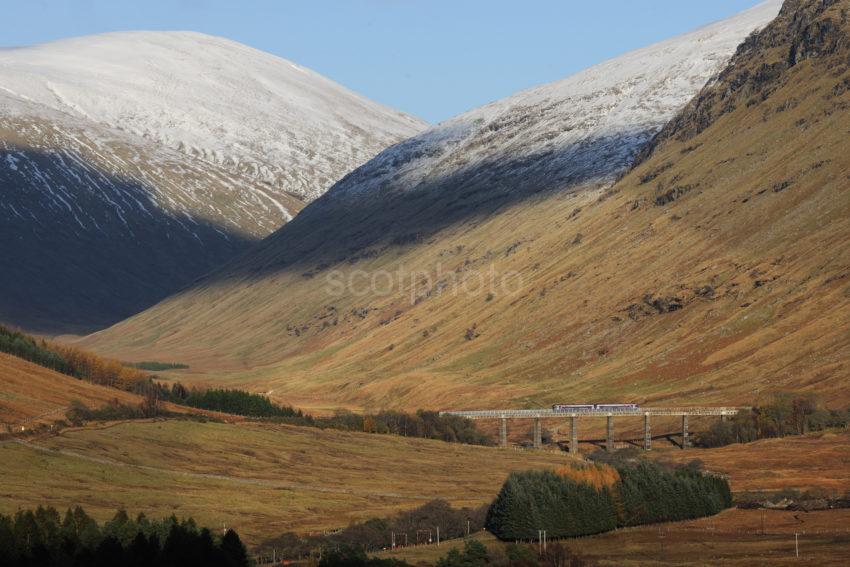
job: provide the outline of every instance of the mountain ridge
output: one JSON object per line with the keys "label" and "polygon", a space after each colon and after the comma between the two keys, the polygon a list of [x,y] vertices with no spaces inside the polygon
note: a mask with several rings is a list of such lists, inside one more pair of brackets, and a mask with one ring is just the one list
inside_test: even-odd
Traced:
{"label": "mountain ridge", "polygon": [[[159,357],[188,361],[194,369],[182,379],[252,388],[306,407],[336,403],[346,407],[496,407],[507,404],[530,407],[571,400],[659,403],[755,403],[759,390],[823,387],[840,398],[842,359],[841,310],[824,310],[841,295],[839,265],[818,269],[816,252],[846,231],[835,173],[841,167],[840,142],[822,121],[799,136],[794,123],[822,112],[822,100],[809,92],[804,103],[779,113],[768,112],[764,102],[732,111],[688,143],[675,141],[617,181],[535,190],[533,176],[499,187],[460,177],[445,186],[441,196],[472,197],[471,211],[451,218],[452,204],[417,196],[430,193],[379,187],[384,216],[360,217],[345,204],[333,207],[336,191],[329,192],[282,230],[220,274],[119,325],[85,339],[84,344],[114,356]],[[454,285],[473,283],[490,270],[523,278],[518,291],[451,293]],[[387,291],[364,288],[333,295],[333,282],[398,272],[406,277]],[[391,181],[406,161],[393,159],[398,146],[339,182],[354,183],[374,166]],[[413,214],[450,217],[434,231],[410,232]],[[835,165],[809,168],[807,150],[818,138]],[[825,296],[801,296],[801,282],[834,281]],[[813,89],[825,88],[824,79],[811,79],[810,62],[789,71]],[[785,341],[805,340],[815,359],[793,357]],[[805,240],[799,230],[830,203],[832,208]],[[778,168],[800,167],[791,192]],[[487,197],[511,192],[522,197],[494,202]],[[785,19],[766,24],[757,35],[772,33]],[[308,233],[319,217],[329,229]],[[316,254],[327,241],[331,255]],[[737,40],[745,41],[750,30],[741,30]],[[698,95],[708,77],[689,96]]]}
{"label": "mountain ridge", "polygon": [[[418,122],[402,117],[292,63],[233,42],[197,34],[141,33],[122,32],[0,52],[0,241],[4,242],[3,261],[9,268],[0,275],[0,320],[43,334],[88,333],[114,323],[148,307],[240,253],[291,219],[309,198],[362,159],[416,130]],[[263,178],[261,167],[252,165],[251,154],[269,146],[294,151],[289,160],[295,185],[288,186],[287,176]],[[214,144],[234,149],[231,154],[248,158],[229,163]],[[263,99],[256,111],[244,105],[251,97]],[[197,140],[182,147],[175,139]],[[281,121],[289,121],[288,129],[276,130]],[[198,45],[199,37],[218,46]]]}
{"label": "mountain ridge", "polygon": [[[382,148],[401,140],[423,126],[422,121],[379,105],[315,72],[287,60],[228,39],[196,32],[128,31],[65,39],[0,53],[0,76],[7,94],[143,137],[269,184],[272,189],[296,195],[307,201],[321,194],[328,185]],[[311,137],[316,138],[308,148],[298,145]],[[307,173],[312,169],[319,178],[311,182]]]}
{"label": "mountain ridge", "polygon": [[[561,80],[525,90],[443,122],[380,153],[374,159],[346,175],[285,230],[263,241],[252,256],[275,269],[301,260],[318,264],[345,261],[374,246],[392,246],[392,242],[422,239],[452,223],[483,216],[535,193],[574,187],[597,188],[613,182],[631,164],[640,146],[651,138],[722,66],[741,40],[756,27],[767,22],[779,9],[779,1],[771,0],[746,11],[740,15],[617,57]],[[394,210],[391,215],[375,215],[374,210]],[[372,238],[362,237],[366,226]]]}

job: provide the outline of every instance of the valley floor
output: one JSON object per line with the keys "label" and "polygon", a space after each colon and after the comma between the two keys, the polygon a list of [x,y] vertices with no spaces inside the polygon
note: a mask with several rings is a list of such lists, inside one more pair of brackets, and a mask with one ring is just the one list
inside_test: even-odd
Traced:
{"label": "valley floor", "polygon": [[[477,447],[421,439],[255,423],[231,424],[172,419],[113,423],[66,430],[59,435],[36,438],[5,439],[0,446],[0,513],[47,503],[60,509],[79,504],[102,520],[122,507],[132,514],[194,516],[202,525],[235,527],[250,545],[286,531],[313,532],[343,527],[351,521],[383,516],[412,508],[434,498],[443,498],[457,506],[476,506],[491,502],[509,471],[556,467],[571,458],[559,452]],[[658,459],[686,462],[698,457],[707,469],[728,474],[734,491],[822,488],[841,495],[850,483],[850,432],[829,432],[708,450],[653,450]],[[636,547],[657,545],[658,527],[633,529]],[[846,525],[844,512],[826,512],[824,518],[834,518],[835,525]],[[755,512],[733,511],[724,514],[744,522]],[[691,522],[663,529],[687,535]],[[819,518],[821,513],[811,513],[805,518]]]}
{"label": "valley floor", "polygon": [[653,452],[653,456],[663,460],[685,463],[696,458],[702,460],[706,470],[722,473],[728,476],[734,493],[752,491],[776,491],[786,489],[793,489],[801,491],[818,490],[837,496],[842,496],[850,490],[850,431],[826,431],[806,435],[762,440],[747,444],[736,444],[713,449],[684,451],[672,449]]}
{"label": "valley floor", "polygon": [[[731,509],[716,516],[690,521],[623,529],[597,536],[569,540],[563,543],[572,551],[603,566],[700,565],[754,566],[759,565],[846,565],[850,551],[850,510],[836,510],[805,513],[780,511],[765,511],[762,532],[762,511]],[[462,547],[462,541],[451,541],[437,547],[432,545],[386,552],[380,555],[406,560],[414,564],[432,564],[454,547]],[[485,532],[473,536],[486,545],[491,555],[500,554],[503,544]],[[800,558],[796,558],[795,533],[799,534]]]}
{"label": "valley floor", "polygon": [[173,420],[129,422],[66,430],[61,435],[36,439],[6,439],[0,446],[0,513],[45,504],[61,509],[79,504],[99,519],[106,519],[122,507],[132,514],[193,516],[201,525],[234,527],[250,545],[286,531],[311,532],[343,527],[353,520],[381,517],[417,506],[440,497],[457,506],[478,506],[490,502],[511,470],[554,467],[568,461],[567,455],[540,451],[505,450],[402,437],[251,423],[235,424]]}

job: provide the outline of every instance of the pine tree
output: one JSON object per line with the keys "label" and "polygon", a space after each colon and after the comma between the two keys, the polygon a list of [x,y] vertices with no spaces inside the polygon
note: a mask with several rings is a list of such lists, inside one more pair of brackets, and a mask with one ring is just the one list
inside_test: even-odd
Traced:
{"label": "pine tree", "polygon": [[247,552],[236,531],[229,529],[222,539],[221,546],[221,550],[226,561],[225,565],[232,567],[243,567],[249,564]]}

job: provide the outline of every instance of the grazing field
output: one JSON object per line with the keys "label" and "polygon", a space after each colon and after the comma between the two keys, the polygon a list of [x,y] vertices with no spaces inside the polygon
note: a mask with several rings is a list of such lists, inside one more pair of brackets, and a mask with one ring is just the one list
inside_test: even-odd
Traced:
{"label": "grazing field", "polygon": [[4,353],[0,353],[0,424],[17,425],[30,425],[43,421],[62,419],[65,410],[72,400],[78,400],[91,407],[100,406],[114,400],[129,404],[137,404],[142,401],[141,397],[119,390],[89,383],[54,371]]}
{"label": "grazing field", "polygon": [[[850,510],[834,510],[808,513],[731,509],[713,517],[678,523],[632,528],[568,542],[571,548],[589,559],[597,560],[602,565],[758,565],[769,564],[846,565],[850,554]],[[795,557],[795,532],[800,534],[800,560]],[[764,529],[762,534],[762,518],[764,514]]]}
{"label": "grazing field", "polygon": [[[805,513],[769,510],[765,511],[731,509],[715,516],[696,520],[623,529],[601,535],[567,540],[562,543],[575,553],[602,566],[705,565],[752,566],[759,565],[847,565],[850,552],[850,510],[835,510]],[[452,548],[462,548],[463,540],[445,541],[439,548],[435,545],[405,548],[378,554],[382,557],[402,559],[414,564],[432,565]],[[472,536],[486,545],[490,554],[504,556],[504,545],[489,533],[481,532]],[[800,559],[795,558],[795,533],[799,533]]]}
{"label": "grazing field", "polygon": [[415,507],[433,498],[443,498],[458,506],[476,506],[491,502],[510,470],[555,467],[570,459],[563,454],[468,446],[414,438],[278,425],[205,423],[190,421],[141,421],[68,430],[56,436],[30,441],[9,440],[0,447],[0,513],[47,503],[60,508],[79,503],[98,518],[110,517],[119,506],[131,513],[192,515],[204,525],[236,527],[249,544],[288,530],[303,532],[345,527],[350,521],[372,518]]}
{"label": "grazing field", "polygon": [[706,469],[728,475],[733,492],[754,491],[771,491],[785,489],[809,490],[818,489],[842,495],[850,490],[850,431],[827,431],[798,436],[762,440],[746,444],[736,444],[713,449],[698,449],[686,451],[672,449],[652,452],[653,457],[674,462],[685,463],[696,458],[702,460]]}

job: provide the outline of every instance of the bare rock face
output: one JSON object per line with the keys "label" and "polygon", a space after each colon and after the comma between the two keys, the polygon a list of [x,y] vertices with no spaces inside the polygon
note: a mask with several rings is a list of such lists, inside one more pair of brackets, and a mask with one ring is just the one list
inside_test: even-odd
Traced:
{"label": "bare rock face", "polygon": [[[783,84],[785,71],[806,61],[823,67],[824,71],[837,74],[850,65],[850,6],[845,0],[787,0],[775,20],[762,30],[753,33],[739,47],[734,56],[715,81],[708,84],[638,155],[637,163],[644,162],[666,139],[689,140],[705,130],[720,117],[743,105],[750,106],[765,100]],[[843,92],[843,85],[840,81],[836,86],[837,95]]]}

